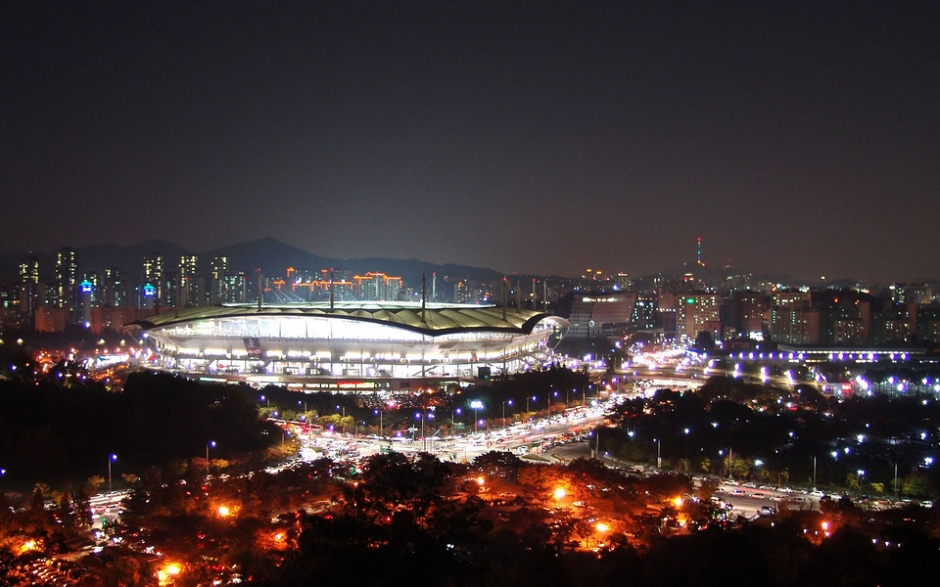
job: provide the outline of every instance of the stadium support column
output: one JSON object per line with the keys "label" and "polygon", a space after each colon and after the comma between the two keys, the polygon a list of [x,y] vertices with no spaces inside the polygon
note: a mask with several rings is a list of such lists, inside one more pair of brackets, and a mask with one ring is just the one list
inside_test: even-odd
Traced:
{"label": "stadium support column", "polygon": [[258,294],[257,303],[258,309],[260,312],[262,308],[263,290],[263,281],[261,267],[258,270]]}
{"label": "stadium support column", "polygon": [[544,312],[546,313],[548,312],[547,301],[548,303],[547,292],[547,280],[543,280],[543,304]]}
{"label": "stadium support column", "polygon": [[426,324],[426,278],[424,273],[422,273],[422,280],[421,303],[421,318],[422,322]]}
{"label": "stadium support column", "polygon": [[507,281],[504,276],[502,283],[502,296],[503,300],[502,317],[503,321],[506,321],[507,317],[508,292],[507,289]]}
{"label": "stadium support column", "polygon": [[534,277],[532,280],[532,307],[533,311],[536,311],[537,306],[536,298],[537,300],[536,289],[536,280]]}
{"label": "stadium support column", "polygon": [[333,268],[330,269],[329,290],[329,296],[330,310],[332,311],[334,308],[334,277]]}

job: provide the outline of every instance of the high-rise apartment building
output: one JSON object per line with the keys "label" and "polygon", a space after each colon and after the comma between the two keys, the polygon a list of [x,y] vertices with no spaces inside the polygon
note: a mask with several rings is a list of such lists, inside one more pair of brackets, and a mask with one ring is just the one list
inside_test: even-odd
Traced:
{"label": "high-rise apartment building", "polygon": [[129,276],[119,268],[115,267],[105,269],[101,285],[101,292],[99,296],[99,306],[108,307],[126,307],[131,305],[132,298],[131,293]]}
{"label": "high-rise apartment building", "polygon": [[20,283],[26,283],[39,284],[41,279],[39,258],[33,257],[28,257],[21,262],[19,266],[19,271]]}
{"label": "high-rise apartment building", "polygon": [[731,325],[740,333],[747,335],[751,333],[762,333],[763,309],[761,294],[751,291],[736,291],[733,295],[731,309]]}
{"label": "high-rise apartment building", "polygon": [[223,293],[225,286],[225,279],[228,269],[228,259],[224,256],[214,256],[211,262],[210,299],[211,304],[221,304],[224,298]]}
{"label": "high-rise apartment building", "polygon": [[395,276],[389,276],[383,273],[368,272],[363,276],[356,275],[353,278],[356,293],[360,300],[379,301],[392,301],[397,300],[402,287],[402,278]]}
{"label": "high-rise apartment building", "polygon": [[153,287],[154,298],[161,301],[162,303],[166,303],[165,295],[164,272],[163,256],[157,252],[151,252],[144,256],[143,261],[143,282],[142,287],[146,287],[148,284]]}
{"label": "high-rise apartment building", "polygon": [[198,259],[197,255],[182,255],[178,266],[177,285],[178,283],[177,301],[178,307],[197,306],[202,305],[199,294],[199,287],[196,279],[197,275]]}
{"label": "high-rise apartment building", "polygon": [[41,282],[40,263],[37,257],[29,257],[20,263],[19,268],[20,285],[17,297],[18,303],[18,308],[21,314],[25,315],[29,323],[32,323],[34,319],[36,308],[44,302],[44,286]]}
{"label": "high-rise apartment building", "polygon": [[694,340],[700,332],[708,331],[716,341],[722,337],[720,311],[722,300],[720,295],[712,293],[691,293],[683,296],[679,299],[677,311],[677,336],[685,335],[689,340]]}
{"label": "high-rise apartment building", "polygon": [[76,318],[72,315],[78,307],[78,251],[70,247],[64,247],[57,250],[55,267],[54,284],[56,297],[55,304],[57,308],[66,310],[72,320]]}

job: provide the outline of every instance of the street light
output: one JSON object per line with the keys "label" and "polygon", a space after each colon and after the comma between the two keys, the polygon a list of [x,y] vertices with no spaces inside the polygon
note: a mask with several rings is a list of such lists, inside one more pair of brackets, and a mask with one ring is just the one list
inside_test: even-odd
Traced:
{"label": "street light", "polygon": [[303,419],[307,431],[309,432],[309,419],[306,400],[298,400],[298,407],[302,403],[304,408],[304,412]]}
{"label": "street light", "polygon": [[112,486],[112,462],[116,461],[116,454],[110,454],[108,462],[108,476],[109,492],[113,491]]}
{"label": "street light", "polygon": [[[733,449],[729,447],[728,452],[729,450],[728,463],[728,474],[729,478],[733,478]],[[722,449],[718,451],[719,456],[723,456],[724,452]]]}
{"label": "street light", "polygon": [[377,409],[373,411],[380,416],[380,434],[383,438],[384,437],[384,433],[383,418],[384,410],[378,409]]}
{"label": "street light", "polygon": [[474,400],[470,402],[470,406],[474,411],[474,432],[477,433],[478,431],[479,420],[478,417],[478,412],[485,407],[482,401],[478,400]]}
{"label": "street light", "polygon": [[511,400],[506,400],[502,401],[502,416],[504,427],[506,427],[505,422],[505,410],[507,403],[511,406],[513,405],[513,401],[510,399]]}
{"label": "street light", "polygon": [[216,446],[216,442],[211,440],[206,443],[206,459],[207,465],[206,480],[208,481],[209,474],[210,470],[209,461],[209,451],[210,447],[215,448]]}
{"label": "street light", "polygon": [[422,412],[414,414],[416,419],[420,417],[421,423],[422,450],[426,452],[427,442],[425,436],[425,414],[422,410]]}
{"label": "street light", "polygon": [[462,409],[458,407],[458,408],[455,409],[451,411],[451,432],[452,436],[454,434],[456,429],[455,428],[454,415],[457,414],[462,414]]}

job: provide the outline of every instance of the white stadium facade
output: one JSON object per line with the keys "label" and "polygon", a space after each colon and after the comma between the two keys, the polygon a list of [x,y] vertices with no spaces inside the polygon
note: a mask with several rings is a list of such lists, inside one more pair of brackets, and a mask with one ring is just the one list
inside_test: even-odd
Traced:
{"label": "white stadium facade", "polygon": [[130,330],[144,344],[143,365],[209,380],[242,381],[255,385],[275,384],[312,391],[336,391],[405,390],[454,382],[466,382],[489,375],[507,374],[542,367],[557,359],[552,350],[570,325],[565,319],[540,312],[493,306],[446,304],[419,304],[376,302],[339,302],[280,305],[229,305],[192,308],[162,313],[129,325]]}

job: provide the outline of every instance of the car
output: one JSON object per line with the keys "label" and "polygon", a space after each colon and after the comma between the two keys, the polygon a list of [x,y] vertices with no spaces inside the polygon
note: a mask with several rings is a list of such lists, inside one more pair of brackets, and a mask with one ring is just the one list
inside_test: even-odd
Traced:
{"label": "car", "polygon": [[818,490],[814,490],[809,493],[809,495],[813,497],[820,498],[825,497],[826,494],[823,492]]}
{"label": "car", "polygon": [[742,489],[735,489],[730,492],[730,495],[734,496],[738,496],[742,497],[746,495],[746,492]]}
{"label": "car", "polygon": [[759,514],[761,515],[772,516],[775,514],[775,508],[768,506],[762,506],[759,510]]}

